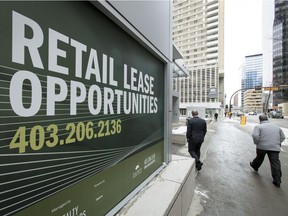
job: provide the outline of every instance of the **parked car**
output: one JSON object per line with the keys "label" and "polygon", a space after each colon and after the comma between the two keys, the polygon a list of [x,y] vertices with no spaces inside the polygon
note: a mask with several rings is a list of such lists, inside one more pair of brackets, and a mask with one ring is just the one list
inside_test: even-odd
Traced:
{"label": "parked car", "polygon": [[249,112],[248,115],[257,115],[257,112]]}
{"label": "parked car", "polygon": [[284,117],[281,111],[270,111],[268,115],[269,115],[270,118],[282,118],[283,120]]}

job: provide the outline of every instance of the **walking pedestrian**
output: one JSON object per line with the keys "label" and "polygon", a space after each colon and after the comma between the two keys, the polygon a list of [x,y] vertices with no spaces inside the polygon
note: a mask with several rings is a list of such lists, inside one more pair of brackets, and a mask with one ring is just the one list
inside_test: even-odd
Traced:
{"label": "walking pedestrian", "polygon": [[218,117],[218,113],[216,112],[214,115],[215,121],[217,121]]}
{"label": "walking pedestrian", "polygon": [[259,117],[260,124],[256,125],[252,133],[253,140],[256,147],[256,156],[254,160],[250,162],[250,166],[257,172],[264,160],[266,153],[268,156],[270,164],[271,174],[273,179],[272,183],[277,187],[280,188],[282,174],[281,169],[281,164],[279,158],[279,154],[281,150],[281,144],[285,139],[285,135],[280,127],[269,122],[267,116],[262,113]]}
{"label": "walking pedestrian", "polygon": [[198,111],[194,110],[193,112],[192,110],[192,117],[194,118],[189,119],[188,123],[187,124],[187,131],[186,136],[188,143],[188,150],[192,158],[194,158],[196,163],[196,168],[199,172],[201,169],[203,164],[200,160],[200,154],[201,156],[200,149],[207,131],[207,126],[206,121],[198,116],[199,115]]}

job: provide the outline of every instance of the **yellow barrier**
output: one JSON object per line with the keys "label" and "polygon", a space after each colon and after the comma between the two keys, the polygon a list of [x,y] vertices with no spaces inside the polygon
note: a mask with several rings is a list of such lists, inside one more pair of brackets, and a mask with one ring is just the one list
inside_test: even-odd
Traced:
{"label": "yellow barrier", "polygon": [[246,125],[246,116],[241,116],[240,119],[240,125]]}

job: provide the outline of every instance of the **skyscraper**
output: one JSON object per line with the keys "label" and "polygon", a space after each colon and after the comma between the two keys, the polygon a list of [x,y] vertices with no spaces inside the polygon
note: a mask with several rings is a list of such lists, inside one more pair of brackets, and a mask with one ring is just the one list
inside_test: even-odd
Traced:
{"label": "skyscraper", "polygon": [[263,86],[264,86],[268,87],[272,85],[273,67],[273,28],[272,28],[274,20],[274,1],[270,0],[271,1],[262,0],[262,43],[263,63]]}
{"label": "skyscraper", "polygon": [[179,91],[180,105],[180,110],[181,114],[186,114],[186,106],[204,106],[209,109],[219,109],[224,106],[224,0],[173,0],[173,41],[182,54],[186,65],[189,71],[189,76],[186,78],[182,78],[174,79],[174,86],[175,90]]}
{"label": "skyscraper", "polygon": [[[275,0],[275,14],[273,28],[273,86],[288,85],[288,1],[282,0]],[[276,106],[281,103],[288,102],[288,95],[287,91],[274,91],[273,94],[273,105]]]}
{"label": "skyscraper", "polygon": [[262,54],[256,54],[258,55],[253,55],[245,56],[245,60],[244,64],[242,68],[241,89],[242,89],[241,94],[241,101],[242,107],[244,104],[244,92],[249,89],[253,89],[257,86],[261,86],[262,88],[263,80],[263,58]]}

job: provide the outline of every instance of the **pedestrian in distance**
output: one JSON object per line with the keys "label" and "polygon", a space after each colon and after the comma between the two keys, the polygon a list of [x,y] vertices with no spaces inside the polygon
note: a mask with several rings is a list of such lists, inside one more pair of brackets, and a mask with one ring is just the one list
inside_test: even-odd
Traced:
{"label": "pedestrian in distance", "polygon": [[194,118],[190,118],[187,124],[187,129],[186,136],[188,143],[188,150],[192,158],[194,158],[196,163],[196,168],[199,172],[201,169],[203,164],[200,160],[200,154],[201,156],[200,150],[201,146],[204,141],[204,138],[206,134],[207,130],[207,126],[206,121],[198,116],[199,115],[198,111],[194,110],[192,112],[192,117]]}
{"label": "pedestrian in distance", "polygon": [[217,121],[218,117],[218,113],[215,113],[214,116],[215,121]]}
{"label": "pedestrian in distance", "polygon": [[256,146],[256,156],[254,160],[250,162],[250,166],[257,172],[264,160],[266,153],[268,156],[270,164],[271,174],[273,179],[272,183],[277,187],[280,188],[282,174],[281,169],[281,165],[279,157],[279,154],[281,150],[281,144],[285,139],[285,135],[280,127],[269,122],[267,116],[262,113],[259,117],[260,124],[255,126],[254,131],[253,129],[252,135],[253,141]]}
{"label": "pedestrian in distance", "polygon": [[228,112],[228,116],[230,120],[232,116],[232,112]]}

